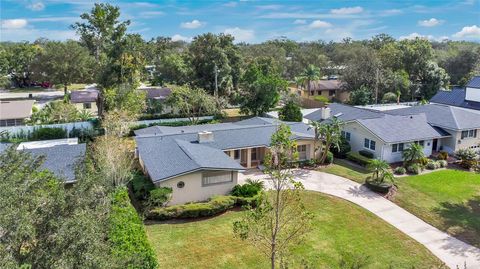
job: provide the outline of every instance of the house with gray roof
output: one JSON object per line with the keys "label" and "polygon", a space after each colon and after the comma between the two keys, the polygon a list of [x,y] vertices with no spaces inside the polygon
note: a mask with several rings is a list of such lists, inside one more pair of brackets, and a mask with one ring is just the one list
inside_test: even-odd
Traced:
{"label": "house with gray roof", "polygon": [[85,90],[81,90],[73,91],[70,94],[70,102],[76,106],[78,110],[84,110],[88,111],[94,115],[95,116],[99,115],[98,114],[98,106],[99,94],[98,90],[94,89],[89,89]]}
{"label": "house with gray roof", "polygon": [[25,125],[25,120],[32,115],[32,108],[35,102],[34,100],[0,100],[0,127],[13,126],[20,126]]}
{"label": "house with gray roof", "polygon": [[430,99],[430,103],[442,104],[447,105],[466,108],[480,111],[480,76],[475,76],[468,83],[465,88],[456,87],[451,90],[440,90]]}
{"label": "house with gray roof", "polygon": [[[214,195],[221,195],[229,193],[232,187],[237,184],[238,172],[243,170],[257,167],[263,165],[263,159],[271,143],[271,137],[276,131],[281,122],[271,118],[262,118],[259,117],[233,123],[210,124],[178,127],[156,126],[135,131],[138,158],[141,165],[154,184],[163,187],[171,187],[173,191],[173,197],[170,204],[180,204],[188,202],[205,200]],[[306,124],[299,122],[284,122],[291,127],[292,135],[291,139],[297,142],[300,160],[306,160],[314,158],[314,131]]]}

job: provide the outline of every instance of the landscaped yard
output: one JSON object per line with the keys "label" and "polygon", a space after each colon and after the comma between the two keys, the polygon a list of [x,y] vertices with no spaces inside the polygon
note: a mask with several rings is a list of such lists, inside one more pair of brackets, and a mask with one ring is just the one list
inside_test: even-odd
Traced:
{"label": "landscaped yard", "polygon": [[328,173],[333,174],[344,177],[362,184],[365,183],[366,177],[372,174],[365,169],[355,166],[351,164],[347,161],[340,159],[335,159],[333,164],[329,165],[326,167],[319,169],[319,171]]}
{"label": "landscaped yard", "polygon": [[[394,228],[368,211],[346,201],[319,193],[306,191],[304,195],[307,207],[314,213],[314,220],[312,229],[302,244],[293,250],[296,259],[303,259],[309,264],[309,268],[339,268],[338,264],[342,256],[352,255],[359,257],[368,256],[369,264],[366,268],[387,268],[391,264],[395,268],[430,268],[441,263],[431,253],[415,241]],[[149,239],[154,247],[159,261],[159,268],[269,268],[268,259],[249,244],[233,237],[232,222],[241,216],[242,212],[235,212],[231,211],[210,219],[193,222],[170,224],[147,224],[147,231]],[[298,264],[291,267],[298,268]]]}
{"label": "landscaped yard", "polygon": [[423,175],[403,177],[396,180],[399,189],[394,201],[402,207],[436,227],[451,234],[456,237],[477,247],[480,247],[480,175],[470,172],[451,170],[442,170]]}

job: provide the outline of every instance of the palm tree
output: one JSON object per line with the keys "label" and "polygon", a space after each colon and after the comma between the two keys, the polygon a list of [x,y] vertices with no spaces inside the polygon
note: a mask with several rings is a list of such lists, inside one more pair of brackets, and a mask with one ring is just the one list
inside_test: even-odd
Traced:
{"label": "palm tree", "polygon": [[[315,132],[315,138],[314,142],[319,141],[320,143],[319,149],[321,154],[320,159],[320,163],[324,163],[327,156],[329,150],[332,146],[338,148],[341,141],[341,128],[343,123],[335,117],[333,117],[327,122],[319,122],[313,121],[311,124]],[[316,147],[315,143],[313,147]]]}
{"label": "palm tree", "polygon": [[403,151],[403,157],[404,163],[409,164],[414,162],[416,163],[421,159],[425,157],[424,153],[423,148],[422,146],[416,143],[412,143],[408,148]]}
{"label": "palm tree", "polygon": [[89,111],[84,109],[80,111],[79,111],[77,115],[78,119],[82,121],[86,121],[93,117],[92,113]]}
{"label": "palm tree", "polygon": [[369,163],[367,167],[368,167],[368,169],[372,171],[372,177],[374,181],[381,181],[382,183],[385,173],[387,173],[389,168],[390,168],[389,164],[386,161],[377,159],[372,159]]}
{"label": "palm tree", "polygon": [[311,82],[314,81],[319,80],[321,75],[321,73],[320,68],[317,67],[311,64],[300,74],[300,75],[296,80],[301,82],[302,84],[306,84],[308,92],[310,93]]}

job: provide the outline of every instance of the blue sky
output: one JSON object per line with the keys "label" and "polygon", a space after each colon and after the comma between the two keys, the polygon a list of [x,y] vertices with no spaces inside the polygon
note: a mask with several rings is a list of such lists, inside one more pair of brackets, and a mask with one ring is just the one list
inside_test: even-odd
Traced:
{"label": "blue sky", "polygon": [[[142,34],[146,40],[158,36],[168,36],[176,40],[190,40],[193,36],[207,32],[233,34],[238,42],[256,43],[275,38],[284,37],[299,41],[330,40],[338,41],[346,37],[357,39],[365,39],[380,33],[387,33],[396,38],[409,38],[421,36],[434,40],[446,39],[480,41],[480,0],[434,1],[364,1],[257,1],[253,0],[233,1],[105,1],[121,7],[122,18],[131,20],[130,32]],[[32,41],[40,37],[56,40],[79,39],[69,27],[74,22],[79,20],[79,15],[90,10],[95,1],[81,0],[1,0],[0,13],[1,23],[0,40],[5,41],[18,41],[25,40]]]}

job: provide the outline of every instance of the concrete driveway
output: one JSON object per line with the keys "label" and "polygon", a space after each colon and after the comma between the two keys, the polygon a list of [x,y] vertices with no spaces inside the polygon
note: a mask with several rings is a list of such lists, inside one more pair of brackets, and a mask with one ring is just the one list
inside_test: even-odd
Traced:
{"label": "concrete driveway", "polygon": [[[480,249],[465,243],[443,232],[432,226],[388,200],[357,183],[342,177],[322,172],[298,169],[294,171],[296,179],[304,184],[305,189],[316,191],[339,197],[354,203],[368,210],[398,229],[417,241],[422,244],[447,265],[452,268],[463,268],[465,263],[468,269],[473,268],[480,268]],[[247,178],[267,180],[267,176],[259,171],[249,171],[239,175],[239,183],[243,183]]]}

